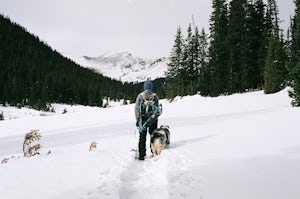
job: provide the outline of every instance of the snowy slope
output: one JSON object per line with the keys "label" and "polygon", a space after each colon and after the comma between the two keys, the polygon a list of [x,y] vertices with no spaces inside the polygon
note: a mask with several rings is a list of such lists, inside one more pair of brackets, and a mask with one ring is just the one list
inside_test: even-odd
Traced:
{"label": "snowy slope", "polygon": [[[264,95],[262,91],[214,98],[191,96],[176,100],[171,103],[161,100],[165,110],[158,123],[170,125],[171,135],[171,146],[163,152],[161,157],[157,162],[150,158],[143,161],[134,160],[135,152],[130,150],[137,147],[138,134],[135,130],[134,121],[133,104],[105,109],[86,107],[75,107],[66,114],[56,114],[49,116],[41,116],[25,117],[13,120],[0,121],[0,160],[14,156],[5,164],[0,164],[0,191],[1,199],[47,199],[62,198],[66,199],[123,198],[137,199],[146,198],[170,198],[174,199],[189,198],[216,199],[298,199],[300,195],[300,128],[298,124],[300,117],[300,109],[291,107],[287,92],[285,91],[270,95]],[[29,158],[21,157],[23,137],[31,129],[39,129],[42,135],[41,143],[43,147],[40,156]],[[98,147],[94,152],[89,152],[90,141],[98,141]],[[48,150],[52,151],[51,155],[46,155]],[[147,155],[150,155],[148,146]],[[0,107],[0,112],[5,109]]]}
{"label": "snowy slope", "polygon": [[76,62],[85,67],[91,68],[105,76],[124,82],[141,82],[147,79],[154,79],[162,77],[165,77],[165,73],[167,69],[167,64],[168,58],[162,58],[154,60],[152,59],[147,59],[135,57],[131,54],[127,52],[122,52],[120,53],[106,53],[96,57],[83,56],[83,57],[72,59]]}

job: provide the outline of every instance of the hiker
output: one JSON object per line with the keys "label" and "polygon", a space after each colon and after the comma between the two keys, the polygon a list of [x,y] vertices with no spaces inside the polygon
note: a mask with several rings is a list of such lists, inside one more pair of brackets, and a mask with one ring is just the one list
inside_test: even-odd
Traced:
{"label": "hiker", "polygon": [[146,155],[146,144],[147,130],[149,130],[150,135],[156,129],[157,129],[158,118],[161,114],[162,110],[160,105],[159,104],[159,99],[156,93],[153,92],[153,84],[151,80],[146,80],[144,83],[144,91],[139,94],[138,95],[136,101],[135,107],[136,125],[139,130],[139,143],[138,147],[139,153],[139,160],[144,160]]}

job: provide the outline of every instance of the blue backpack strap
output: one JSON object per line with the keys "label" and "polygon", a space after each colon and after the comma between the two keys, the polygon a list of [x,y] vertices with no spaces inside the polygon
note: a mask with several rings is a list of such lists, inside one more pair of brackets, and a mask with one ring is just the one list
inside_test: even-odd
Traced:
{"label": "blue backpack strap", "polygon": [[[148,93],[144,92],[140,94],[143,96],[143,97],[138,108],[139,115],[138,122],[138,126],[139,132],[141,132],[145,131],[148,127],[152,125],[157,118],[161,115],[162,111],[162,105],[160,104],[158,104],[158,98],[156,94],[154,93]],[[148,118],[143,124],[142,122],[142,118],[143,116],[147,116]],[[149,114],[148,112],[149,110]]]}
{"label": "blue backpack strap", "polygon": [[138,129],[139,127],[139,131],[140,133],[144,131],[150,126],[154,123],[155,119],[156,121],[159,116],[160,116],[162,108],[162,106],[160,103],[159,107],[154,106],[156,107],[152,107],[155,108],[155,109],[150,117],[146,120],[144,124],[142,124],[142,117],[140,117],[139,124]]}

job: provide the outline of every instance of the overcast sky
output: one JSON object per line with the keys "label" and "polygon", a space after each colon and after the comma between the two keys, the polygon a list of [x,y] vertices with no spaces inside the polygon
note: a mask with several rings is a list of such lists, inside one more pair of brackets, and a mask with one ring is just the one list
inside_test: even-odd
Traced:
{"label": "overcast sky", "polygon": [[[24,27],[30,32],[38,36],[49,45],[66,56],[75,57],[86,55],[91,56],[97,56],[107,52],[118,52],[127,51],[136,56],[148,58],[158,58],[169,55],[173,45],[177,27],[180,26],[185,34],[188,24],[194,19],[195,24],[200,29],[204,28],[208,34],[209,28],[209,18],[211,14],[211,0],[0,0],[0,13],[3,14]],[[294,14],[294,5],[293,0],[278,0],[280,19],[285,21],[281,25],[282,28],[288,28],[290,16]]]}

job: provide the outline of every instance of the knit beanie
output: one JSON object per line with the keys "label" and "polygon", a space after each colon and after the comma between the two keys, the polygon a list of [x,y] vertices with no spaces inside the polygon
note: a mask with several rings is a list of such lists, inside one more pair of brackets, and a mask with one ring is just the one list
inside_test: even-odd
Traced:
{"label": "knit beanie", "polygon": [[152,91],[153,87],[153,84],[151,80],[146,80],[144,83],[144,90],[148,90]]}

